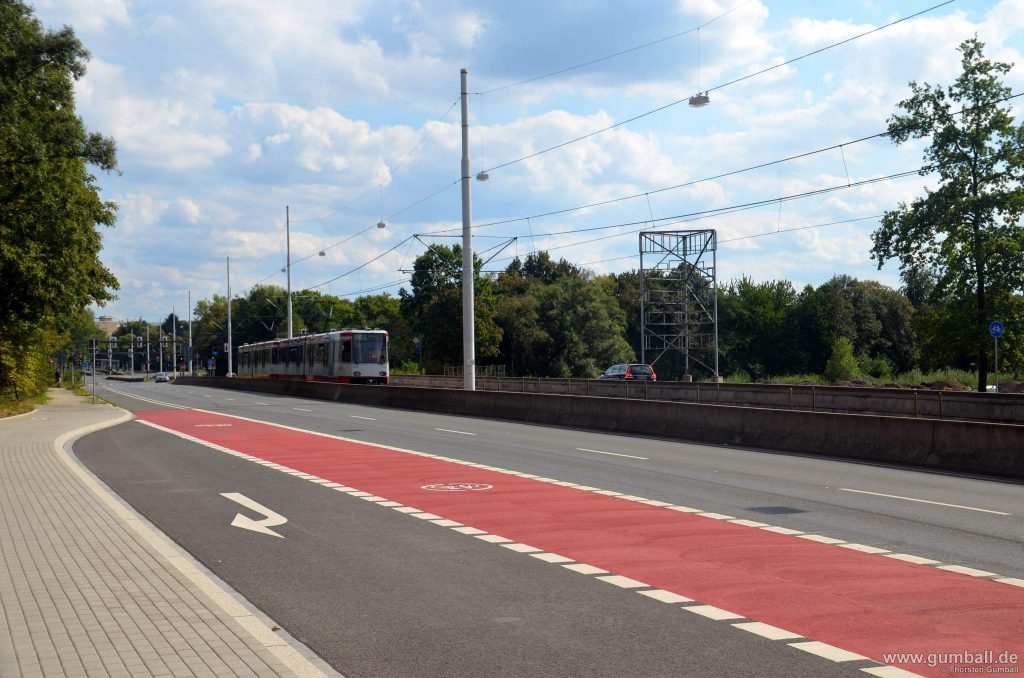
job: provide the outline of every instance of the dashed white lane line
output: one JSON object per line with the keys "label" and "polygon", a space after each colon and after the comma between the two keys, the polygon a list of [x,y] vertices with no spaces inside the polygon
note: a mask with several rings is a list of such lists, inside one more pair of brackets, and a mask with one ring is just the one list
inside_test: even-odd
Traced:
{"label": "dashed white lane line", "polygon": [[877,496],[908,501],[955,508],[1005,516],[1011,516],[1012,514],[1006,512],[967,506],[948,503],[914,498],[904,496],[887,494],[867,491],[847,488],[837,488],[841,491]]}
{"label": "dashed white lane line", "polygon": [[797,536],[800,538],[831,545],[844,543],[844,540],[829,537],[821,535],[811,534],[803,534]]}
{"label": "dashed white lane line", "polygon": [[878,667],[862,668],[861,671],[880,678],[921,678],[919,674],[914,673],[892,666],[882,666]]}
{"label": "dashed white lane line", "polygon": [[657,589],[638,591],[638,593],[661,602],[670,604],[685,603],[690,603],[695,601],[690,598],[668,591]]}
{"label": "dashed white lane line", "polygon": [[594,453],[612,456],[623,457],[641,460],[649,460],[649,458],[640,456],[626,454],[595,450],[586,448],[575,448],[579,451]]}
{"label": "dashed white lane line", "polygon": [[870,554],[885,554],[890,552],[889,550],[856,543],[843,543],[838,546]]}
{"label": "dashed white lane line", "polygon": [[257,405],[264,406],[268,405],[268,403],[253,401],[252,405]]}
{"label": "dashed white lane line", "polygon": [[994,581],[1002,583],[1019,587],[1024,588],[1024,579],[1016,578],[999,578]]}
{"label": "dashed white lane line", "polygon": [[939,565],[936,569],[944,570],[975,577],[993,577],[998,575],[995,573],[968,567],[956,565]]}
{"label": "dashed white lane line", "polygon": [[936,565],[940,563],[939,561],[909,554],[893,553],[881,554],[886,557],[922,565]]}
{"label": "dashed white lane line", "polygon": [[804,642],[789,643],[790,646],[826,659],[836,662],[844,662],[864,660],[868,660],[870,658],[817,641],[806,641]]}
{"label": "dashed white lane line", "polygon": [[801,638],[801,635],[770,625],[760,622],[744,622],[732,624],[732,626],[771,640],[789,640]]}
{"label": "dashed white lane line", "polygon": [[729,515],[711,512],[699,512],[695,515],[697,515],[708,518],[720,520],[725,520],[730,521],[735,519],[735,517]]}
{"label": "dashed white lane line", "polygon": [[291,409],[295,410],[309,412],[313,411],[312,410],[304,408],[294,407]]}
{"label": "dashed white lane line", "polygon": [[377,419],[375,418],[362,416],[354,415],[349,415],[350,418],[354,418],[363,420],[376,421]]}
{"label": "dashed white lane line", "polygon": [[619,587],[628,589],[635,588],[649,588],[650,585],[621,575],[607,575],[603,576],[597,576],[596,579],[600,580]]}
{"label": "dashed white lane line", "polygon": [[714,606],[708,605],[698,605],[680,608],[714,620],[720,620],[743,619],[742,616]]}
{"label": "dashed white lane line", "polygon": [[581,574],[587,575],[604,574],[608,574],[608,571],[588,564],[580,563],[564,565],[562,566],[565,568]]}
{"label": "dashed white lane line", "polygon": [[[682,604],[679,609],[684,609],[713,620],[737,620],[745,617],[711,605],[702,604],[690,605],[684,604],[698,602],[675,593],[653,588],[648,584],[583,563],[572,562],[572,559],[525,544],[512,542],[505,538],[429,513],[352,488],[274,463],[271,467],[283,472],[307,479],[318,484],[389,507],[395,510],[481,539],[546,562],[556,564],[584,575],[603,575],[595,578],[669,604]],[[799,649],[836,661],[849,661],[868,658],[823,643],[810,642],[806,643],[789,643]],[[261,464],[264,460],[148,422],[142,423],[220,451]],[[781,640],[801,637],[765,624],[751,622],[734,625],[750,632],[772,639],[775,634]],[[788,533],[803,534],[798,531],[781,528],[774,529],[754,521],[746,521],[751,527]],[[615,492],[606,492],[612,497],[647,503],[651,500]],[[440,456],[395,448],[389,448],[418,455],[466,464],[461,461]],[[862,669],[874,675],[895,677],[914,674],[888,672],[878,673]],[[995,580],[1014,585],[1024,585],[1024,580],[1003,578]],[[676,509],[685,512],[698,512],[698,509],[668,505],[663,508]],[[733,520],[739,520],[726,515],[703,512],[704,516]],[[525,477],[529,475],[481,465],[495,471]],[[603,494],[607,493],[584,485],[576,488]],[[887,554],[891,556],[903,557],[913,562],[915,557],[902,554]],[[558,483],[571,487],[575,485],[538,477],[542,481]],[[327,437],[340,438],[332,435],[321,434]],[[224,415],[242,419],[247,419],[233,415]],[[885,670],[894,667],[878,667]],[[282,428],[293,428],[278,424]],[[665,502],[655,502],[659,505]]]}
{"label": "dashed white lane line", "polygon": [[767,531],[785,535],[799,535],[804,533],[802,531],[789,528],[782,527],[776,526],[769,526],[771,527],[760,528]]}
{"label": "dashed white lane line", "polygon": [[473,436],[477,434],[469,432],[448,429],[442,428],[434,428],[435,431],[438,431],[451,433],[464,435]]}
{"label": "dashed white lane line", "polygon": [[[541,549],[521,543],[503,543],[501,546],[519,553],[535,553],[543,551]],[[457,532],[458,528],[456,528]]]}

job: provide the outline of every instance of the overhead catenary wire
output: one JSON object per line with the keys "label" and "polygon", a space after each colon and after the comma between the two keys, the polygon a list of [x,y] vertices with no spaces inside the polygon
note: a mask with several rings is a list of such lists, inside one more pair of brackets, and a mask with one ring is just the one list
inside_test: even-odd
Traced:
{"label": "overhead catenary wire", "polygon": [[[716,91],[732,85],[758,76],[864,37],[878,32],[955,2],[955,0],[945,0],[945,1],[905,17],[898,19],[886,24],[771,66],[759,70],[709,88],[706,92]],[[482,171],[488,174],[495,171],[579,142],[628,124],[688,101],[691,97],[684,97],[611,125],[521,157],[494,166]]]}
{"label": "overhead catenary wire", "polygon": [[698,26],[611,54],[550,72],[476,93],[482,95],[489,94],[531,83],[599,63],[665,42],[695,32],[716,22],[752,2],[754,0],[747,0],[738,4]]}
{"label": "overhead catenary wire", "polygon": [[[478,229],[515,222],[554,216],[580,210],[603,206],[687,187],[789,162],[836,150],[842,151],[843,147],[847,147],[877,138],[885,138],[891,133],[887,130],[778,159],[757,164],[673,185],[619,197],[521,217],[516,217],[492,221],[474,225],[472,229]],[[950,115],[959,115],[979,109],[994,106],[1024,96],[1024,93],[1018,93],[974,106],[966,107]],[[440,233],[462,229],[459,227],[435,232]],[[845,155],[842,155],[845,169]]]}

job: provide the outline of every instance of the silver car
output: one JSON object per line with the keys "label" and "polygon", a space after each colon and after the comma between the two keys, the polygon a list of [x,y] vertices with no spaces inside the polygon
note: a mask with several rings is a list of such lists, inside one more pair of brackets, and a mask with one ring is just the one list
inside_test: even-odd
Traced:
{"label": "silver car", "polygon": [[156,383],[170,382],[170,378],[168,374],[163,372],[161,372],[156,374],[154,379]]}

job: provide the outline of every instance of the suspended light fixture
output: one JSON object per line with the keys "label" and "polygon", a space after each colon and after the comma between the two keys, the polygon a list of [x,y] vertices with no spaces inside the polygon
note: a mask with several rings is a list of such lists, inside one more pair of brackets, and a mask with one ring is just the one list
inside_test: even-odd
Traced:
{"label": "suspended light fixture", "polygon": [[382,229],[386,228],[386,224],[387,225],[385,221],[381,220],[376,225],[378,229]]}
{"label": "suspended light fixture", "polygon": [[318,254],[318,256],[323,257],[327,256],[324,250],[320,250]]}
{"label": "suspended light fixture", "polygon": [[697,67],[698,89],[698,93],[690,97],[688,103],[690,107],[698,108],[705,106],[710,103],[709,94],[709,89],[701,93],[701,65],[700,42],[700,29],[698,28],[696,33],[697,35]]}
{"label": "suspended light fixture", "polygon": [[703,93],[699,93],[689,98],[689,106],[694,108],[706,106],[710,101],[709,96],[707,91]]}
{"label": "suspended light fixture", "polygon": [[481,182],[489,180],[489,174],[486,172],[481,172],[476,175],[476,180]]}

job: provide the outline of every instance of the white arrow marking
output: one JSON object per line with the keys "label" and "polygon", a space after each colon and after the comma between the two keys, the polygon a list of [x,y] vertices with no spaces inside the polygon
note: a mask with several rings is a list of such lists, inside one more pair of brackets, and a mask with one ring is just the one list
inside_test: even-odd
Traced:
{"label": "white arrow marking", "polygon": [[287,523],[287,518],[269,509],[240,493],[221,493],[222,496],[243,506],[265,516],[262,520],[254,520],[238,513],[230,525],[274,536],[280,538],[285,538],[269,528]]}

